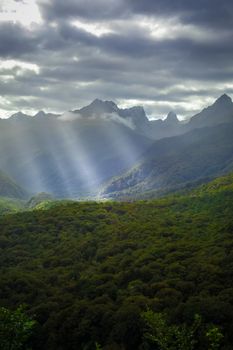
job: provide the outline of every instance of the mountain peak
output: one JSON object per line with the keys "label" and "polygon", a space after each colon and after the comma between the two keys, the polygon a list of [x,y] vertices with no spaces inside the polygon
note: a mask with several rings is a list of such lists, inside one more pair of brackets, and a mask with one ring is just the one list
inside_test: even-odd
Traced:
{"label": "mountain peak", "polygon": [[16,113],[15,113],[9,117],[11,118],[9,119],[16,120],[21,120],[27,118],[27,119],[31,116],[27,116],[29,115],[23,113],[20,111]]}
{"label": "mountain peak", "polygon": [[110,109],[111,107],[113,111],[118,111],[118,106],[112,101],[104,101],[105,105],[109,107]]}
{"label": "mountain peak", "polygon": [[93,107],[110,109],[117,110],[118,108],[116,104],[112,101],[106,101],[108,100],[104,101],[99,99],[95,99],[89,106],[86,107],[92,106]]}
{"label": "mountain peak", "polygon": [[104,104],[104,101],[101,100],[97,98],[95,99],[91,102],[89,106],[98,106]]}
{"label": "mountain peak", "polygon": [[165,120],[165,122],[170,123],[175,123],[179,122],[179,121],[175,112],[174,111],[170,111],[167,116]]}
{"label": "mountain peak", "polygon": [[41,110],[42,111],[38,111],[34,116],[35,117],[40,117],[38,118],[46,116],[46,113],[45,112]]}
{"label": "mountain peak", "polygon": [[201,127],[212,126],[223,123],[228,123],[233,121],[233,104],[231,99],[228,95],[224,94],[223,94],[211,105],[206,108],[205,108],[199,113],[195,115],[191,118],[189,122],[189,126],[199,128]]}
{"label": "mountain peak", "polygon": [[101,116],[102,114],[109,113],[118,112],[119,109],[115,103],[111,101],[104,101],[99,99],[95,99],[92,103],[78,110],[75,110],[74,113],[79,113],[83,116],[85,117],[89,117],[94,115],[97,116]]}
{"label": "mountain peak", "polygon": [[142,130],[147,126],[148,122],[149,122],[144,109],[142,106],[134,106],[134,107],[122,109],[118,109],[119,114],[122,118],[130,120],[138,130]]}
{"label": "mountain peak", "polygon": [[146,117],[145,111],[143,107],[141,106],[132,106],[134,107],[126,108],[124,111],[132,113],[135,116]]}
{"label": "mountain peak", "polygon": [[228,104],[232,104],[232,99],[226,94],[221,95],[217,100],[216,100],[214,104],[224,104],[224,105]]}

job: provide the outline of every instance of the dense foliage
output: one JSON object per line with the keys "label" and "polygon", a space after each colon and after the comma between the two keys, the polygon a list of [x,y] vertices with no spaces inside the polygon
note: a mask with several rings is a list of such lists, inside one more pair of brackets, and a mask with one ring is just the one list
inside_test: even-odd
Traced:
{"label": "dense foliage", "polygon": [[25,349],[27,343],[32,333],[32,331],[35,325],[35,321],[31,320],[24,312],[22,307],[17,308],[15,311],[11,311],[1,306],[0,311],[0,350],[16,350]]}
{"label": "dense foliage", "polygon": [[5,197],[0,197],[0,215],[2,215],[10,213],[15,213],[19,211],[24,209],[25,207],[25,202],[21,200],[13,199]]}
{"label": "dense foliage", "polygon": [[194,350],[198,347],[204,348],[210,350],[218,350],[220,347],[223,339],[223,335],[218,327],[212,325],[207,327],[202,321],[201,315],[195,314],[193,324],[188,326],[184,323],[177,325],[168,323],[165,315],[161,313],[156,313],[150,310],[148,310],[141,314],[145,322],[145,328],[144,337],[148,340],[150,344],[154,345],[157,350]]}
{"label": "dense foliage", "polygon": [[[38,322],[32,345],[33,350],[42,349],[52,350],[95,349],[97,343],[104,349],[157,349],[145,338],[145,321],[142,315],[148,308],[156,313],[166,314],[168,324],[178,326],[184,324],[191,328],[196,314],[200,315],[207,328],[213,332],[217,329],[224,336],[221,349],[228,350],[232,349],[233,337],[233,238],[233,175],[216,180],[188,194],[172,196],[158,200],[127,203],[102,202],[58,203],[50,204],[47,210],[37,210],[2,216],[0,220],[0,306],[13,309],[22,304],[27,304],[27,310]],[[205,349],[200,334],[194,349]]]}

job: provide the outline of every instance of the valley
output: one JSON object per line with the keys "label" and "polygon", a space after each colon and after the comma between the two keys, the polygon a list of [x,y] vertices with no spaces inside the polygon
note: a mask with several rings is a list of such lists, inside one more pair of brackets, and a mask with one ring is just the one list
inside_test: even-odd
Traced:
{"label": "valley", "polygon": [[[61,115],[38,113],[33,117],[19,113],[6,120],[0,120],[0,245],[0,317],[14,311],[19,318],[23,309],[33,328],[23,343],[34,350],[71,350],[76,349],[89,350],[102,349],[106,350],[181,349],[192,338],[190,350],[211,349],[212,332],[218,336],[216,349],[231,350],[233,313],[232,290],[233,174],[233,125],[232,100],[224,94],[213,104],[185,123],[179,121],[172,111],[165,120],[149,121],[141,107],[121,109],[111,101],[94,100],[89,106]],[[168,347],[161,347],[166,338]],[[145,330],[149,328],[155,339]],[[4,341],[11,343],[9,336]],[[156,338],[161,331],[161,338]]]}

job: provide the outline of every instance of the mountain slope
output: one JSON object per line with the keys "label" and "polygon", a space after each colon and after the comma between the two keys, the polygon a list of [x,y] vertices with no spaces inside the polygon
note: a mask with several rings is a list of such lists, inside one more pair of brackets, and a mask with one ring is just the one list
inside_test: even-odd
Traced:
{"label": "mountain slope", "polygon": [[114,175],[119,174],[124,170],[129,169],[152,142],[152,141],[123,124],[111,119],[81,118],[69,121],[65,121],[58,118],[43,115],[43,116],[19,118],[15,119],[0,120],[0,168],[16,179],[18,183],[27,188],[32,192],[50,192],[57,196],[74,197],[94,193],[99,185]]}
{"label": "mountain slope", "polygon": [[144,124],[144,128],[141,129],[147,136],[155,140],[161,139],[166,137],[170,137],[180,135],[197,128],[200,128],[214,126],[224,123],[233,123],[233,103],[231,99],[227,94],[222,94],[213,104],[206,108],[205,108],[199,113],[191,117],[189,121],[185,123],[180,122],[174,112],[169,112],[167,116],[164,120],[159,119],[157,120],[151,120],[148,124]]}
{"label": "mountain slope", "polygon": [[144,127],[143,131],[144,131],[146,135],[154,140],[158,140],[166,137],[170,137],[182,134],[186,132],[185,126],[178,119],[176,114],[172,111],[170,111],[167,116],[164,120],[159,119],[157,120],[150,120],[148,124]]}
{"label": "mountain slope", "polygon": [[187,125],[186,125],[188,130],[196,128],[201,128],[203,127],[212,126],[224,123],[233,122],[233,103],[231,99],[228,95],[224,94],[218,98],[212,105],[204,109],[199,113],[192,117]]}
{"label": "mountain slope", "polygon": [[[1,245],[0,266],[0,304],[12,309],[22,304],[27,304],[27,310],[38,322],[31,345],[34,350],[49,349],[94,349],[96,341],[105,349],[145,349],[144,328],[140,312],[150,309],[167,313],[170,321],[175,324],[192,322],[195,314],[200,314],[205,327],[203,331],[211,324],[219,326],[224,335],[221,350],[228,350],[232,348],[233,306],[232,294],[233,260],[232,238],[233,222],[233,174],[226,177],[218,179],[186,195],[169,197],[158,200],[127,203],[106,202],[102,203],[82,202],[59,204],[49,210],[38,210],[0,217],[0,241]],[[200,350],[209,348],[203,341],[203,334],[197,333],[195,349]]]}
{"label": "mountain slope", "polygon": [[0,171],[0,197],[5,197],[19,199],[23,199],[27,197],[28,195],[26,191],[17,184],[5,174],[4,173]]}
{"label": "mountain slope", "polygon": [[[139,106],[121,109],[113,101],[103,101],[96,99],[89,105],[78,110],[65,113],[63,115],[47,114],[40,110],[33,118],[22,113],[17,113],[7,120],[0,120],[0,168],[12,177],[23,187],[34,193],[39,192],[49,192],[58,197],[89,197],[97,194],[101,186],[111,178],[122,174],[137,164],[141,156],[152,144],[154,140],[183,134],[192,130],[223,123],[230,123],[233,119],[233,104],[229,96],[223,95],[215,103],[192,118],[189,123],[184,124],[180,122],[174,112],[170,112],[165,120],[149,121],[143,108]],[[167,160],[169,149],[164,153],[165,158],[159,156],[162,151],[154,149],[156,159],[156,169],[162,168],[157,174],[145,175],[143,170],[141,176],[133,175],[134,183],[130,180],[129,186],[123,185],[124,189],[134,186],[138,186],[138,191],[177,186],[177,176],[170,178],[162,174],[165,170],[165,161],[170,166],[175,160],[178,164],[183,162],[179,155],[179,142],[172,143],[165,141],[165,151],[168,142],[173,159]],[[197,180],[184,172],[183,176],[179,171],[180,182]],[[142,176],[147,177],[146,186],[137,185],[141,181]],[[147,173],[153,168],[149,166]],[[232,165],[228,163],[229,171]],[[213,168],[213,174],[217,173]]]}
{"label": "mountain slope", "polygon": [[115,197],[140,195],[149,191],[153,191],[154,196],[156,192],[178,189],[187,183],[198,181],[205,178],[217,176],[220,174],[228,172],[233,169],[233,123],[227,123],[215,127],[209,128],[196,129],[183,135],[156,141],[144,155],[139,163],[132,169],[120,177],[112,180],[102,192],[102,196],[106,196]]}

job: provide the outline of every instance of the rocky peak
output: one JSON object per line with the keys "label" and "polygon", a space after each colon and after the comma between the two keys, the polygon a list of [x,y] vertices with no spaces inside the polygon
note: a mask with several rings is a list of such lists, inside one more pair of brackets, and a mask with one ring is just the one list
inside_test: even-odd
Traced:
{"label": "rocky peak", "polygon": [[47,114],[43,111],[40,111],[38,112],[33,116],[37,118],[45,117],[46,115]]}
{"label": "rocky peak", "polygon": [[218,104],[225,105],[232,105],[232,99],[226,94],[221,95],[215,102],[214,105],[220,105]]}
{"label": "rocky peak", "polygon": [[166,123],[170,123],[171,124],[178,123],[179,121],[175,112],[171,111],[170,111],[167,116],[165,120]]}
{"label": "rocky peak", "polygon": [[76,113],[80,113],[82,116],[87,117],[95,115],[96,116],[100,116],[105,113],[109,113],[118,112],[118,108],[116,104],[114,102],[110,101],[103,101],[99,99],[95,99],[92,103],[87,106],[84,107],[79,110],[73,111]]}
{"label": "rocky peak", "polygon": [[12,115],[11,115],[10,119],[15,120],[23,120],[27,118],[27,119],[31,117],[29,116],[28,115],[23,113],[20,111],[19,112],[15,113]]}

